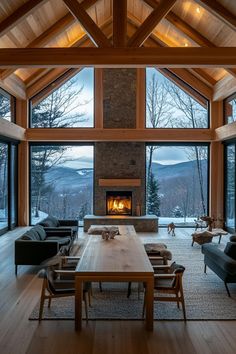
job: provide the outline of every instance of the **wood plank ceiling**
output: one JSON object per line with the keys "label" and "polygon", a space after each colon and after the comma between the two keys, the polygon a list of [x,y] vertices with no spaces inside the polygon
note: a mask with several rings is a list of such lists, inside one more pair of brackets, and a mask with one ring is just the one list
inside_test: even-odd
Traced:
{"label": "wood plank ceiling", "polygon": [[[144,45],[147,38],[152,38],[152,45],[176,47],[196,47],[200,46],[213,47],[236,47],[236,1],[228,0],[146,0],[78,0],[22,0],[0,0],[0,48],[51,47],[92,46],[96,45],[109,44],[108,38],[112,36],[113,1],[115,1],[114,13],[123,18],[121,25],[119,20],[114,21],[113,30],[114,45],[118,46],[125,41],[125,31],[126,21],[123,16],[127,14],[127,23],[137,29],[127,40],[127,46],[139,46]],[[0,78],[3,82],[11,77],[21,81],[26,90],[37,80],[47,73],[50,69],[29,69],[1,69]],[[225,77],[232,76],[236,77],[236,69],[208,68],[188,69],[191,73],[208,85],[212,87]],[[81,40],[86,37],[86,41]]]}

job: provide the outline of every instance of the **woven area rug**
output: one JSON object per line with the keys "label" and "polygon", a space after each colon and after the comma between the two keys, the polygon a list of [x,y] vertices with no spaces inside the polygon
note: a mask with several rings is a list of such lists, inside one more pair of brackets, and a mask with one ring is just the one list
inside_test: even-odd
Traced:
{"label": "woven area rug", "polygon": [[[201,252],[201,247],[196,244],[191,248],[191,240],[181,240],[174,238],[166,240],[160,240],[166,244],[173,254],[173,259],[186,267],[183,280],[186,308],[187,320],[236,320],[236,284],[229,284],[232,298],[228,298],[223,281],[210,270],[208,269],[206,274],[204,274],[203,256]],[[96,282],[93,286],[92,306],[89,310],[89,319],[115,319],[128,320],[132,319],[136,320],[142,318],[143,293],[140,296],[138,300],[138,284],[132,284],[132,292],[130,298],[127,298],[127,283],[103,283],[103,292],[100,292]],[[50,309],[47,308],[47,302],[45,305],[43,319],[74,319],[74,298],[62,298],[52,300],[52,304]],[[155,302],[154,309],[154,318],[157,320],[183,320],[182,310],[177,308],[176,303],[159,302]],[[30,320],[38,320],[38,304],[30,315]],[[224,250],[224,244],[218,246]]]}

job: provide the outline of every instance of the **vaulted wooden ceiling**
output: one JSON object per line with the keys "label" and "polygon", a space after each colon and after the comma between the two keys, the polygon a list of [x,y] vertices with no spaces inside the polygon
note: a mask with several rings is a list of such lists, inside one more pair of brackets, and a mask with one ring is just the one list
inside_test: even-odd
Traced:
{"label": "vaulted wooden ceiling", "polygon": [[[149,46],[180,47],[236,47],[236,1],[226,0],[98,0],[0,0],[0,48],[68,47],[77,46],[102,46],[109,47],[113,41],[114,46],[123,46],[125,40],[129,47]],[[26,68],[28,69],[2,68],[0,72],[0,84],[7,84],[10,79],[29,96],[30,88],[36,81],[43,77],[46,86],[47,80],[44,74],[48,73],[48,83],[55,76],[61,73],[64,69]],[[202,81],[210,87],[214,87],[227,77],[236,77],[236,69],[224,68],[195,68],[189,70],[197,79]],[[127,22],[127,32],[123,31],[123,38],[122,31],[126,26]]]}

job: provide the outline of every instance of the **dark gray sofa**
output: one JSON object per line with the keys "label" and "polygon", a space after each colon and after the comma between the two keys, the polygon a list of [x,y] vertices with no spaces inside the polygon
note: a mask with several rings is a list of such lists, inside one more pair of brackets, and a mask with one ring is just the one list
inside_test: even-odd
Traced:
{"label": "dark gray sofa", "polygon": [[17,276],[17,269],[18,265],[38,265],[45,260],[56,255],[63,247],[63,251],[68,254],[73,243],[73,238],[71,229],[65,230],[45,230],[41,225],[36,225],[31,229],[27,231],[19,238],[15,242],[15,273]]}
{"label": "dark gray sofa", "polygon": [[70,229],[74,238],[77,236],[78,232],[78,220],[62,220],[51,216],[48,216],[44,219],[42,220],[37,224],[43,226],[46,231],[53,230],[55,231],[60,230],[66,230]]}
{"label": "dark gray sofa", "polygon": [[221,278],[224,282],[228,295],[229,297],[230,295],[229,289],[227,283],[236,283],[236,242],[228,242],[224,250],[225,251],[220,250],[217,245],[213,244],[204,244],[202,247],[202,253],[204,254],[205,272],[206,274],[206,268],[207,266]]}

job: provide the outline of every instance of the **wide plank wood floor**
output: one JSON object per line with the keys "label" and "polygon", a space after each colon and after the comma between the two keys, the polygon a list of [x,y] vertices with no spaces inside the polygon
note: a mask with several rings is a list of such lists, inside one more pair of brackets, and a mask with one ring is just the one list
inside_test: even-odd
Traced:
{"label": "wide plank wood floor", "polygon": [[[212,353],[227,354],[236,353],[236,321],[189,321],[185,324],[181,321],[155,321],[154,332],[146,332],[143,321],[89,321],[88,325],[84,324],[82,332],[77,334],[74,330],[74,321],[42,321],[39,325],[38,321],[29,321],[28,318],[32,310],[39,299],[42,279],[36,276],[41,267],[19,266],[19,275],[15,278],[14,271],[14,241],[26,228],[18,228],[0,237],[0,354],[111,354],[154,354],[158,353],[167,354],[181,353],[188,354],[200,353],[205,354]],[[169,237],[165,229],[160,229],[159,234],[139,234],[142,240],[151,241]],[[176,229],[176,238],[190,238],[193,229]],[[82,241],[86,236],[81,230],[79,236]]]}

